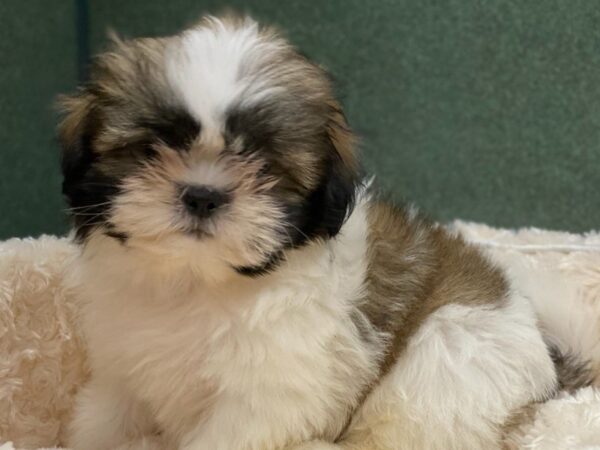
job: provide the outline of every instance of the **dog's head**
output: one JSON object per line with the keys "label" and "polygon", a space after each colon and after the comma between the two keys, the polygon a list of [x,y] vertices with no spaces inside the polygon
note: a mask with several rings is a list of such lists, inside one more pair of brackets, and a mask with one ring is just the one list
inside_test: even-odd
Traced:
{"label": "dog's head", "polygon": [[205,268],[224,266],[248,275],[265,272],[278,262],[286,250],[314,240],[336,236],[352,205],[358,171],[352,136],[325,72],[298,53],[271,29],[263,29],[250,19],[208,19],[174,37],[121,41],[116,39],[111,50],[96,57],[89,82],[75,95],[63,99],[65,118],[59,130],[63,146],[63,190],[67,199],[78,239],[85,244],[94,239],[116,239],[126,248],[175,260],[198,261]]}

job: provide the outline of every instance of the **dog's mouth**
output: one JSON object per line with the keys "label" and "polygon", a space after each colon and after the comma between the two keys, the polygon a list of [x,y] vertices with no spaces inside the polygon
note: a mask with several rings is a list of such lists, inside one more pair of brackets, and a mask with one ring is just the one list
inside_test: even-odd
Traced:
{"label": "dog's mouth", "polygon": [[216,235],[214,228],[211,224],[205,224],[195,223],[185,227],[183,231],[185,235],[201,240],[206,239],[212,238]]}
{"label": "dog's mouth", "polygon": [[214,234],[206,230],[198,228],[199,229],[192,229],[187,233],[197,239],[205,239],[214,237]]}

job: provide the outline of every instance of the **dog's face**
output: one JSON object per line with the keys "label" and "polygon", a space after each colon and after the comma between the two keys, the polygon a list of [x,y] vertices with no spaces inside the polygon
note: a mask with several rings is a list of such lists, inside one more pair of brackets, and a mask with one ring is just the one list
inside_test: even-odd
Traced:
{"label": "dog's face", "polygon": [[287,249],[299,246],[310,240],[336,236],[353,201],[357,171],[351,133],[332,94],[327,74],[298,53],[272,31],[262,29],[249,19],[239,20],[210,18],[181,34],[166,38],[114,42],[112,50],[96,58],[89,83],[74,96],[63,99],[66,116],[60,130],[63,147],[64,188],[79,241],[86,243],[91,240],[111,238],[120,241],[125,248],[145,251],[166,259],[203,260],[204,267],[221,264],[248,275],[268,271]]}

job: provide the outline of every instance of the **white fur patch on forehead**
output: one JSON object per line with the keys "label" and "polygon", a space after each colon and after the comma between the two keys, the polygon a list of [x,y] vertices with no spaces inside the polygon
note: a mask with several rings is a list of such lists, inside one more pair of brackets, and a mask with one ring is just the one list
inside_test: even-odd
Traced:
{"label": "white fur patch on forehead", "polygon": [[239,21],[227,21],[212,17],[208,17],[197,27],[186,31],[175,39],[167,49],[166,58],[166,69],[167,79],[172,89],[195,118],[201,122],[204,130],[208,132],[222,130],[224,114],[229,106],[236,102],[253,103],[265,96],[273,94],[274,86],[269,87],[269,80],[261,77],[262,68],[270,57],[287,44],[281,39],[262,33],[257,23],[249,18]]}

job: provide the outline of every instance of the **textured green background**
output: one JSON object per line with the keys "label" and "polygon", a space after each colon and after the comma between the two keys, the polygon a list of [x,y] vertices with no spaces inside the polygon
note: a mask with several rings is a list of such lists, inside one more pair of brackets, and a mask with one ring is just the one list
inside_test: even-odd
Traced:
{"label": "textured green background", "polygon": [[[195,20],[201,13],[233,7],[280,26],[296,45],[331,71],[352,124],[362,138],[362,152],[366,166],[394,196],[414,202],[442,221],[458,217],[507,227],[532,226],[579,231],[600,227],[600,4],[595,0],[502,0],[419,0],[253,0],[249,1],[171,0],[90,0],[89,29],[92,50],[102,49],[108,27],[126,36],[170,33]],[[4,0],[0,3],[0,87],[3,97],[0,106],[0,198],[4,213],[0,215],[0,237],[63,231],[50,106],[53,93],[73,88],[77,73],[76,60],[75,11],[71,1],[56,2]]]}
{"label": "textured green background", "polygon": [[60,232],[66,228],[61,211],[63,205],[60,193],[60,181],[53,109],[54,96],[59,92],[72,89],[76,81],[76,41],[74,27],[74,7],[71,1],[58,1],[50,3],[46,0],[0,0],[0,238]]}

